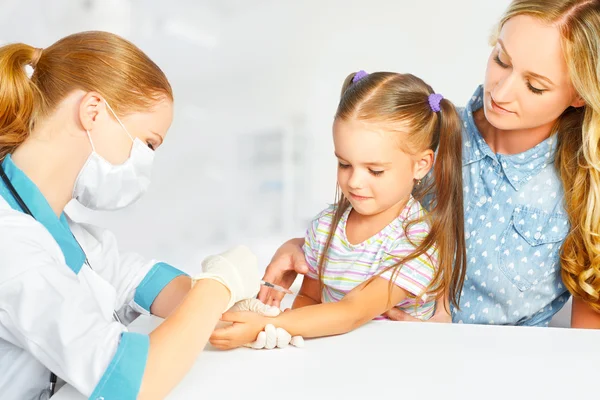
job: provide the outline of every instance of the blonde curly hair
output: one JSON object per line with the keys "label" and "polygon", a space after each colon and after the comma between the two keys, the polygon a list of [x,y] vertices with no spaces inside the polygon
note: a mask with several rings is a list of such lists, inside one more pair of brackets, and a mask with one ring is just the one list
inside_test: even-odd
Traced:
{"label": "blonde curly hair", "polygon": [[569,107],[557,121],[554,131],[558,133],[558,146],[555,164],[560,175],[565,192],[565,205],[571,227],[561,249],[562,278],[565,285],[575,298],[583,299],[594,311],[600,312],[600,104],[600,0],[516,0],[511,3],[494,32],[491,42],[494,46],[503,24],[516,15],[527,15],[558,27],[561,33],[563,51],[572,84],[579,95],[586,103],[582,108]]}

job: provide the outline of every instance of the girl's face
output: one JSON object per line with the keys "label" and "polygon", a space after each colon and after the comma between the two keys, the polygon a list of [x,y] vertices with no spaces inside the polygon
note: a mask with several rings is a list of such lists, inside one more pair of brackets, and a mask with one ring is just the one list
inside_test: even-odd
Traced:
{"label": "girl's face", "polygon": [[488,60],[484,86],[484,113],[490,124],[499,129],[506,130],[529,129],[545,126],[551,127],[560,115],[570,106],[578,107],[583,105],[572,86],[561,46],[561,35],[557,26],[547,25],[534,17],[521,15],[509,19],[503,26],[497,43]]}
{"label": "girl's face", "polygon": [[401,150],[397,139],[404,134],[387,132],[368,122],[353,120],[335,120],[333,127],[333,131],[335,154],[338,160],[338,169],[337,178],[338,184],[344,195],[350,202],[353,208],[361,215],[375,215],[391,209],[399,213],[412,192],[415,179],[421,179],[429,170],[433,156],[431,150],[422,154],[412,155]]}

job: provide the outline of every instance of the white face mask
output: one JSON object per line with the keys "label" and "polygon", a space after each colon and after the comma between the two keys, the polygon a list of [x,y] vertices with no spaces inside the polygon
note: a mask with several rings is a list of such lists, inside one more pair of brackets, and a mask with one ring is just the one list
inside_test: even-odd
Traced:
{"label": "white face mask", "polygon": [[120,209],[132,204],[140,198],[146,191],[150,183],[151,170],[154,158],[154,151],[137,138],[133,138],[109,105],[105,102],[108,107],[133,143],[129,157],[122,165],[113,165],[96,153],[89,131],[87,132],[92,148],[92,152],[80,172],[75,182],[73,193],[73,197],[84,206],[90,209],[107,211]]}

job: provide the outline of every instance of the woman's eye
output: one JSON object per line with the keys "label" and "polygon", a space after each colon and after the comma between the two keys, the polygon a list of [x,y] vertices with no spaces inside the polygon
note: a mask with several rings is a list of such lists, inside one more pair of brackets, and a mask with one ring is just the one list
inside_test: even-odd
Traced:
{"label": "woman's eye", "polygon": [[531,83],[527,82],[527,86],[529,90],[535,94],[542,95],[545,90],[537,88],[531,85]]}
{"label": "woman's eye", "polygon": [[494,58],[494,60],[500,67],[505,69],[509,67],[509,65],[501,61],[500,57],[500,53],[498,52]]}

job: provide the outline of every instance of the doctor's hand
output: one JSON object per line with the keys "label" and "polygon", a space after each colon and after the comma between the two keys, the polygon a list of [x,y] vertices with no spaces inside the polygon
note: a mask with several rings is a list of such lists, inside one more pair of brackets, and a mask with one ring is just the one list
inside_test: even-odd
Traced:
{"label": "doctor's hand", "polygon": [[285,329],[276,327],[272,324],[267,324],[264,330],[259,333],[255,341],[243,346],[255,349],[265,349],[269,350],[277,348],[281,349],[290,346],[292,346],[300,348],[304,346],[304,338],[301,336],[291,336]]}
{"label": "doctor's hand", "polygon": [[238,302],[226,312],[239,312],[248,311],[253,312],[259,314],[263,316],[271,317],[275,317],[279,315],[281,311],[278,307],[274,306],[270,306],[263,303],[259,300],[255,298],[247,299]]}
{"label": "doctor's hand", "polygon": [[[290,345],[297,347],[303,347],[304,343],[304,339],[300,336],[293,337],[285,330],[281,328],[276,328],[271,324],[267,324],[264,330],[260,332],[253,342],[244,344],[243,346],[254,349],[265,349],[284,348]],[[282,312],[278,307],[265,305],[257,299],[246,299],[235,304],[228,312],[250,311],[268,317],[276,317]]]}
{"label": "doctor's hand", "polygon": [[[305,274],[309,271],[306,263],[305,256],[302,247],[304,243],[304,238],[295,238],[284,243],[276,252],[267,268],[263,280],[288,288],[292,285],[298,274]],[[270,305],[279,306],[281,300],[285,294],[263,286],[260,290],[258,298],[264,303]]]}
{"label": "doctor's hand", "polygon": [[202,273],[193,278],[192,284],[201,279],[213,279],[218,281],[229,289],[231,296],[227,309],[239,301],[250,298],[255,297],[260,288],[260,284],[257,260],[256,256],[245,246],[239,246],[218,254],[207,257],[202,263]]}

